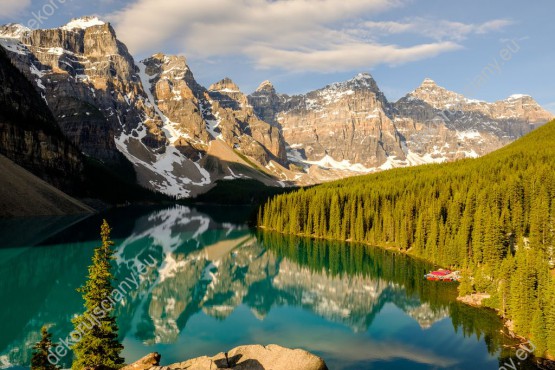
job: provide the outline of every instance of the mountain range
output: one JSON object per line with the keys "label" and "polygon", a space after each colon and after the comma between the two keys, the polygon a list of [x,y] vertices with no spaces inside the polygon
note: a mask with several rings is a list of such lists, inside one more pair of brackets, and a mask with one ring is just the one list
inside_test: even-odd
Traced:
{"label": "mountain range", "polygon": [[[193,197],[214,187],[218,181],[250,178],[271,186],[307,185],[392,168],[481,156],[510,142],[552,119],[553,115],[544,109],[529,95],[516,95],[491,103],[470,99],[441,87],[429,79],[396,102],[389,102],[371,75],[362,72],[349,81],[332,84],[318,90],[292,96],[278,93],[270,81],[264,81],[254,93],[247,95],[228,77],[206,88],[198,84],[184,57],[158,53],[137,63],[110,25],[92,16],[72,20],[61,28],[33,30],[14,24],[0,26],[0,42],[11,62],[33,85],[28,95],[40,96],[50,112],[45,113],[55,121],[69,145],[86,158],[91,159],[116,172],[134,167],[133,181],[146,188],[178,198]],[[70,168],[79,169],[75,162],[76,155],[68,148],[63,157]],[[21,135],[3,140],[2,146],[16,146],[27,139]],[[4,151],[4,155],[13,160],[21,153]],[[24,167],[44,178],[36,166],[28,166]],[[28,110],[24,105],[19,109],[14,97],[15,110]]]}

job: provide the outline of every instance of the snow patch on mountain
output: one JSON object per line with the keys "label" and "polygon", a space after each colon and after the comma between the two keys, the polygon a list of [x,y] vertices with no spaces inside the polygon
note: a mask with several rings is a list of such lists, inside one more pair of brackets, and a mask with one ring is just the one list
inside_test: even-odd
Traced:
{"label": "snow patch on mountain", "polygon": [[459,131],[457,132],[457,136],[459,140],[475,139],[479,139],[482,137],[480,133],[478,131],[472,130],[470,131],[465,131],[461,132]]}
{"label": "snow patch on mountain", "polygon": [[16,24],[12,23],[13,24],[8,24],[0,27],[0,38],[13,38],[18,39],[25,34],[31,31],[31,29],[20,24]]}
{"label": "snow patch on mountain", "polygon": [[49,48],[47,51],[48,54],[51,54],[59,56],[63,55],[63,54],[67,51],[60,47],[52,47],[54,48]]}
{"label": "snow patch on mountain", "polygon": [[531,98],[531,96],[530,95],[522,94],[513,94],[506,99],[509,100],[517,100],[525,98]]}
{"label": "snow patch on mountain", "polygon": [[274,89],[274,88],[273,84],[268,80],[266,80],[262,82],[256,90],[258,92],[265,90],[269,90]]}
{"label": "snow patch on mountain", "polygon": [[440,150],[436,150],[431,153],[427,153],[423,155],[419,155],[419,154],[409,150],[406,156],[408,164],[411,166],[436,163],[443,163],[449,160]]}
{"label": "snow patch on mountain", "polygon": [[207,115],[211,113],[210,109],[206,107],[205,108],[201,101],[199,104],[199,108],[202,113],[202,115],[206,124],[206,129],[212,137],[214,139],[222,139],[221,133],[219,133],[218,127],[222,121],[219,116],[219,112],[216,112],[213,119],[206,118]]}
{"label": "snow patch on mountain", "polygon": [[97,17],[91,16],[87,17],[77,18],[72,20],[64,26],[60,28],[67,31],[72,31],[76,29],[84,30],[90,27],[97,26],[101,26],[107,24],[101,20]]}
{"label": "snow patch on mountain", "polygon": [[[140,167],[147,169],[157,176],[149,182],[152,187],[163,193],[181,198],[189,197],[191,192],[186,185],[205,186],[212,183],[209,172],[202,168],[199,163],[186,158],[175,146],[175,142],[181,138],[187,138],[188,134],[182,132],[176,128],[174,123],[170,120],[160,111],[152,94],[151,76],[146,73],[146,66],[142,63],[138,63],[139,75],[149,102],[153,106],[163,123],[162,129],[169,142],[163,154],[151,153],[151,160],[135,154],[136,150],[130,149],[138,144],[148,151],[147,147],[142,142],[146,135],[146,129],[139,130],[133,130],[131,134],[127,134],[124,130],[115,138],[116,146],[131,162]],[[199,181],[195,181],[184,174],[190,174],[190,176],[200,177]]]}
{"label": "snow patch on mountain", "polygon": [[9,37],[5,37],[0,35],[0,46],[11,52],[20,55],[24,55],[22,56],[28,55],[28,51],[26,47],[16,38]]}
{"label": "snow patch on mountain", "polygon": [[160,110],[152,93],[152,89],[151,78],[146,72],[146,66],[140,61],[137,65],[139,69],[139,77],[142,83],[144,90],[147,95],[149,102],[163,122],[166,123],[171,122]]}
{"label": "snow patch on mountain", "polygon": [[326,154],[323,158],[318,161],[310,161],[304,160],[303,162],[310,165],[316,165],[323,168],[332,169],[344,170],[359,173],[368,173],[373,171],[373,169],[366,168],[365,166],[359,163],[351,164],[352,163],[348,160],[337,161],[332,157]]}

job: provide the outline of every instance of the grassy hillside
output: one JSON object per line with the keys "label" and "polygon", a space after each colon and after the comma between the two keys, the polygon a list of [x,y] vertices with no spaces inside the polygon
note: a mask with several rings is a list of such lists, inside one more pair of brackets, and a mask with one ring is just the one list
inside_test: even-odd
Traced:
{"label": "grassy hillside", "polygon": [[553,277],[555,230],[555,120],[504,148],[481,158],[445,164],[399,169],[338,181],[272,198],[260,209],[258,222],[260,226],[281,232],[395,247],[443,266],[451,266],[462,270],[465,277],[460,286],[461,296],[476,291],[491,293],[491,297],[486,304],[499,310],[500,315],[512,321],[516,332],[533,340],[537,347],[537,355],[555,354],[555,282]]}

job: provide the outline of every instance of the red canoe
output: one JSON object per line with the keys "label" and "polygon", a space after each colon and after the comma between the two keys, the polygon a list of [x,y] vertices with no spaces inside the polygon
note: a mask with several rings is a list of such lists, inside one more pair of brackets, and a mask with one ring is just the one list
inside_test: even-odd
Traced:
{"label": "red canoe", "polygon": [[436,271],[432,271],[424,276],[427,280],[434,281],[444,281],[448,282],[453,281],[457,281],[460,279],[460,275],[459,271],[454,271],[441,269]]}

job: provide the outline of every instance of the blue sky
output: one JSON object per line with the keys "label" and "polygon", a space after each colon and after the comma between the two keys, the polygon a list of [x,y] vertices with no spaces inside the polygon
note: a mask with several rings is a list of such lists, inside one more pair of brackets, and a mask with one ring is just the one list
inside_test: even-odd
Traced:
{"label": "blue sky", "polygon": [[[494,101],[516,93],[530,94],[543,106],[555,112],[554,74],[555,48],[552,38],[555,33],[555,23],[550,19],[555,12],[555,1],[479,0],[452,1],[448,0],[96,0],[1,0],[0,23],[16,22],[26,24],[37,15],[42,15],[42,29],[64,25],[72,18],[87,15],[96,15],[112,23],[120,39],[125,42],[137,60],[158,52],[184,55],[199,82],[206,86],[226,76],[231,78],[248,94],[264,80],[271,80],[279,92],[292,94],[304,92],[350,78],[359,72],[370,72],[389,99],[394,101],[418,86],[425,77],[430,77],[440,85],[473,98]],[[57,7],[53,12],[48,3]]]}

